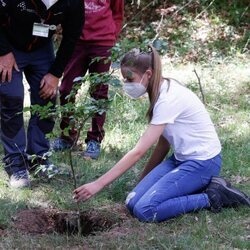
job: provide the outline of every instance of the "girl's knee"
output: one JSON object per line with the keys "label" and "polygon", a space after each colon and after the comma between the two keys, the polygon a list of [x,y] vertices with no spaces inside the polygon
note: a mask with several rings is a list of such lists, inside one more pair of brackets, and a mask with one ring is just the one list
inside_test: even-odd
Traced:
{"label": "girl's knee", "polygon": [[157,213],[153,210],[155,210],[153,206],[148,203],[147,204],[140,202],[138,202],[134,207],[133,211],[133,215],[140,221],[143,222],[157,222]]}
{"label": "girl's knee", "polygon": [[133,214],[133,210],[136,202],[134,198],[133,200],[134,196],[135,198],[136,192],[133,191],[129,193],[126,199],[125,204],[128,209],[129,210],[131,214]]}

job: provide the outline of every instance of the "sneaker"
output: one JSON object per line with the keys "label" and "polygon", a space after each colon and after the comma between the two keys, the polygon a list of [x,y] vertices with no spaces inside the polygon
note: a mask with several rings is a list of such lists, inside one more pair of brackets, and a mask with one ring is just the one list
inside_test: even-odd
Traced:
{"label": "sneaker", "polygon": [[10,174],[9,186],[13,188],[23,188],[30,187],[30,182],[29,178],[28,171],[24,169],[25,170],[20,170],[16,172],[11,175]]}
{"label": "sneaker", "polygon": [[40,163],[38,167],[37,167],[35,172],[35,176],[37,176],[50,179],[61,172],[59,168],[53,164],[48,161],[49,160],[44,160],[44,161]]}
{"label": "sneaker", "polygon": [[250,198],[244,193],[237,189],[233,187],[232,187],[230,183],[224,179],[220,177],[212,177],[211,181],[206,191],[207,194],[211,205],[211,210],[214,212],[218,212],[220,211],[222,207],[236,207],[242,204],[242,205],[246,205],[250,207]]}
{"label": "sneaker", "polygon": [[36,157],[32,159],[30,157],[29,162],[29,171],[34,174],[35,177],[49,178],[49,179],[58,174],[62,172],[61,171],[58,167],[51,163],[49,161],[47,157],[48,152],[47,154],[44,154],[44,156],[36,156]]}
{"label": "sneaker", "polygon": [[72,147],[72,143],[69,142],[64,139],[60,138],[56,138],[51,144],[51,149],[56,152],[61,151],[63,151],[71,148]]}
{"label": "sneaker", "polygon": [[83,154],[82,153],[83,157],[87,158],[96,159],[99,157],[100,153],[100,143],[97,142],[93,140],[91,140],[87,142],[87,146],[86,150]]}

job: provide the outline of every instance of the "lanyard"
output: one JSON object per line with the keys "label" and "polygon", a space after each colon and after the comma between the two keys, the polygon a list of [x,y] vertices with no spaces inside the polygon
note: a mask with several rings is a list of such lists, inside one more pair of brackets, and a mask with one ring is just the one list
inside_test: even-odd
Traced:
{"label": "lanyard", "polygon": [[31,0],[32,4],[34,5],[36,14],[40,17],[41,21],[41,23],[45,23],[46,22],[50,19],[51,15],[51,11],[49,11],[48,15],[45,19],[43,18],[42,17],[39,12],[38,7],[35,1],[33,0]]}

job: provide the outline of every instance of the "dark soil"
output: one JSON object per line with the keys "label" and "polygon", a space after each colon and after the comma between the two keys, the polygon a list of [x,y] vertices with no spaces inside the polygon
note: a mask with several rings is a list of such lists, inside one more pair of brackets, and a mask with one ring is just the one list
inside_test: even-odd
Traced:
{"label": "dark soil", "polygon": [[[78,216],[76,212],[68,211],[64,212],[52,209],[26,209],[28,210],[23,210],[17,213],[13,220],[13,227],[18,230],[24,233],[31,234],[46,234],[56,232],[69,235],[78,233]],[[118,225],[124,219],[121,217],[116,217],[109,214],[98,211],[93,210],[91,211],[83,212],[80,214],[81,232],[82,235],[86,235],[93,234],[98,231],[102,231],[107,230],[113,227]],[[1,233],[1,227],[0,229],[0,235]]]}
{"label": "dark soil", "polygon": [[5,234],[5,227],[4,226],[0,224],[0,237],[4,236]]}

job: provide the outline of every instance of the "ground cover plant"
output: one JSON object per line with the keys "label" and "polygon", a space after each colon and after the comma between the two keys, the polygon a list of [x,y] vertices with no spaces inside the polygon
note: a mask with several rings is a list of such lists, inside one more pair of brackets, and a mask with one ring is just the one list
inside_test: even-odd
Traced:
{"label": "ground cover plant", "polygon": [[[249,209],[244,207],[237,209],[224,209],[220,214],[214,214],[206,210],[181,216],[163,223],[157,224],[140,223],[129,215],[124,206],[124,200],[129,191],[136,185],[139,175],[149,155],[148,153],[136,166],[88,202],[80,204],[80,210],[87,213],[89,218],[93,218],[96,224],[89,220],[90,226],[94,229],[86,235],[70,234],[70,224],[66,230],[55,224],[61,220],[57,218],[60,211],[77,211],[77,205],[72,198],[72,179],[59,176],[50,180],[32,179],[32,190],[12,190],[7,187],[7,177],[1,168],[0,173],[0,249],[161,249],[250,249],[249,234],[250,230]],[[246,8],[243,4],[239,7],[235,1],[203,1],[206,5],[200,5],[195,9],[196,13],[190,12],[191,5],[200,1],[151,1],[155,3],[156,8],[163,9],[174,7],[175,11],[180,10],[171,20],[165,17],[161,23],[154,20],[150,23],[154,28],[141,32],[143,24],[137,25],[139,30],[131,28],[130,32],[123,30],[127,37],[122,40],[116,48],[116,53],[122,53],[124,48],[132,47],[136,44],[147,43],[145,39],[158,41],[157,47],[163,51],[164,75],[176,78],[184,83],[202,99],[201,85],[207,108],[214,122],[223,146],[223,164],[222,175],[244,191],[250,193],[250,157],[249,153],[250,123],[249,113],[250,109],[250,61],[247,49],[247,35],[243,32],[244,28]],[[107,113],[106,136],[102,146],[102,152],[98,161],[88,161],[79,156],[78,152],[72,152],[72,160],[76,170],[78,183],[84,183],[95,179],[113,166],[135,143],[147,124],[144,116],[147,109],[147,99],[141,99],[134,102],[125,96],[119,88]],[[71,169],[67,151],[62,153],[53,153],[52,158],[53,162],[65,169]],[[232,25],[234,27],[225,39],[214,39],[220,44],[219,48],[211,44],[213,34],[222,32]],[[207,43],[184,33],[193,31],[197,36],[204,31],[204,25],[210,35],[206,37]],[[188,18],[179,22],[178,34],[169,31],[169,24],[175,25],[176,18]],[[138,12],[148,5],[150,1],[140,1],[139,7],[132,5],[131,13],[136,10]],[[217,12],[223,3],[226,10],[230,10],[227,14],[228,22]],[[211,26],[205,24],[208,20],[218,20]],[[33,219],[38,222],[31,229],[29,222]],[[89,124],[85,124],[82,135],[85,134]],[[191,22],[193,15],[198,16],[203,11],[202,15]],[[232,38],[239,34],[239,43]],[[195,29],[200,21],[200,29]],[[158,26],[159,36],[155,31]],[[238,9],[238,15],[233,11]],[[187,44],[189,49],[184,50]]]}

